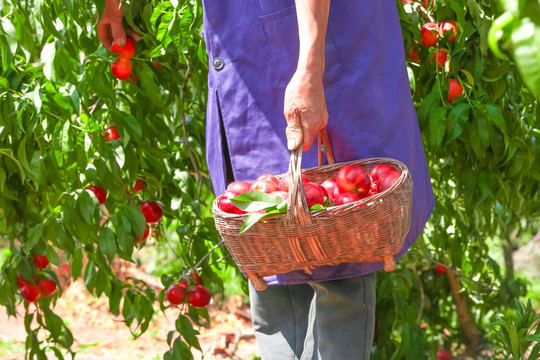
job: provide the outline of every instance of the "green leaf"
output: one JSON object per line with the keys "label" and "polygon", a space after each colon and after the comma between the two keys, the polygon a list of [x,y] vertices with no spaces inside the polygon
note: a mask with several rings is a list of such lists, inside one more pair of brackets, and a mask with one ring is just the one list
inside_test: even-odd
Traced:
{"label": "green leaf", "polygon": [[[498,66],[492,67],[485,70],[483,74],[483,80],[487,81],[492,82],[496,81],[507,76],[510,71],[512,66],[510,61],[505,61]],[[472,85],[474,84],[470,80],[473,80],[471,74],[470,76],[470,72],[467,76],[472,78],[470,79],[468,77],[468,82]],[[467,73],[463,72],[466,70],[461,70],[461,72]]]}
{"label": "green leaf", "polygon": [[42,309],[44,314],[46,326],[55,340],[59,339],[62,333],[62,329],[63,321],[58,315],[54,314],[50,308],[45,305]]}
{"label": "green leaf", "polygon": [[478,125],[477,127],[477,123],[473,123],[469,128],[469,141],[472,148],[478,159],[483,159],[485,155],[485,149],[482,147],[480,139],[480,131]]}
{"label": "green leaf", "polygon": [[505,120],[502,113],[500,108],[494,105],[490,104],[485,104],[485,108],[487,112],[489,120],[490,120],[496,125],[500,128],[504,135],[506,136],[508,131]]}
{"label": "green leaf", "polygon": [[114,155],[116,162],[120,168],[123,168],[125,163],[125,157],[123,147],[119,144],[117,143],[115,147],[114,145]]}
{"label": "green leaf", "polygon": [[107,227],[103,227],[100,231],[99,236],[99,248],[105,255],[109,261],[111,264],[116,254],[116,243],[113,231]]}
{"label": "green leaf", "polygon": [[529,355],[529,359],[536,359],[540,358],[540,342],[538,342],[533,348]]}
{"label": "green leaf", "polygon": [[18,150],[17,153],[18,159],[23,168],[27,171],[22,173],[21,173],[23,180],[27,172],[29,172],[30,167],[27,159],[26,146],[27,137],[25,136],[24,136],[19,144]]}
{"label": "green leaf", "polygon": [[446,128],[446,109],[442,107],[433,107],[430,112],[429,127],[430,141],[430,145],[435,148],[440,146],[442,142]]}
{"label": "green leaf", "polygon": [[485,116],[480,116],[476,118],[476,125],[478,128],[478,132],[480,143],[481,148],[483,153],[487,150],[490,144],[491,136],[491,126],[488,122]]}
{"label": "green leaf", "polygon": [[66,87],[69,92],[74,108],[76,114],[80,114],[80,98],[79,94],[75,85],[71,84],[67,84],[67,87]]}
{"label": "green leaf", "polygon": [[75,251],[73,255],[72,264],[72,268],[71,268],[73,280],[74,282],[79,277],[82,271],[83,263],[83,252],[81,247],[75,249]]}
{"label": "green leaf", "polygon": [[44,227],[44,225],[43,224],[38,224],[29,228],[27,241],[24,245],[25,252],[30,252],[30,250],[34,248],[40,239],[42,235]]}
{"label": "green leaf", "polygon": [[93,223],[92,219],[95,208],[94,201],[88,191],[83,191],[78,194],[77,200],[78,208],[83,219],[87,224],[92,225]]}
{"label": "green leaf", "polygon": [[415,75],[411,67],[409,66],[407,66],[407,71],[409,82],[412,92],[414,92],[416,87],[416,80]]}
{"label": "green leaf", "polygon": [[176,321],[176,329],[186,341],[188,345],[192,346],[201,351],[201,348],[197,336],[200,333],[194,329],[192,324],[189,318],[181,314],[180,314]]}
{"label": "green leaf", "polygon": [[109,308],[110,312],[116,316],[118,316],[120,311],[119,308],[122,297],[122,291],[123,287],[121,283],[117,278],[113,278],[111,282],[111,292],[109,296]]}
{"label": "green leaf", "polygon": [[50,348],[54,353],[58,360],[64,360],[64,358],[61,350],[55,347]]}
{"label": "green leaf", "polygon": [[140,209],[135,207],[131,205],[130,205],[125,208],[125,209],[130,220],[132,227],[134,230],[136,234],[142,235],[144,232],[147,226],[146,220]]}
{"label": "green leaf", "polygon": [[172,330],[168,332],[167,339],[167,343],[170,347],[172,344],[172,343],[175,333],[176,332]]}
{"label": "green leaf", "polygon": [[37,113],[39,113],[41,110],[42,103],[41,96],[42,96],[39,85],[36,85],[35,90],[34,88],[32,99]]}
{"label": "green leaf", "polygon": [[231,202],[237,207],[247,212],[253,212],[262,210],[273,207],[279,205],[286,201],[278,196],[265,193],[261,191],[250,191],[245,193],[241,194],[236,197],[231,199]]}
{"label": "green leaf", "polygon": [[94,262],[91,260],[89,260],[85,268],[84,279],[85,285],[90,292],[94,289],[95,283],[96,268]]}
{"label": "green leaf", "polygon": [[95,287],[96,296],[99,297],[110,288],[110,284],[109,279],[107,274],[104,270],[100,269],[99,269],[96,274]]}
{"label": "green leaf", "polygon": [[27,334],[32,334],[31,325],[34,318],[34,313],[32,312],[27,312],[27,313],[24,318],[24,324]]}
{"label": "green leaf", "polygon": [[113,114],[121,120],[124,128],[128,131],[130,136],[134,138],[136,141],[140,141],[142,136],[142,130],[141,126],[139,122],[135,117],[130,114],[123,111],[115,111]]}
{"label": "green leaf", "polygon": [[85,71],[91,83],[92,88],[94,88],[97,93],[99,97],[107,102],[112,102],[116,100],[116,95],[110,80],[107,77],[105,70],[105,66],[99,66],[102,68],[94,67],[88,67]]}
{"label": "green leaf", "polygon": [[248,215],[244,222],[239,234],[241,234],[248,230],[250,228],[261,219],[266,217],[270,217],[280,215],[282,214],[282,212],[276,209],[277,210],[273,210],[263,213],[253,213]]}
{"label": "green leaf", "polygon": [[69,130],[71,125],[69,121],[65,121],[63,125],[61,136],[62,152],[65,153],[69,153],[71,150],[69,142]]}
{"label": "green leaf", "polygon": [[122,315],[124,318],[124,320],[128,326],[132,323],[135,314],[133,302],[133,293],[129,290],[125,295],[122,310]]}
{"label": "green leaf", "polygon": [[[499,41],[506,37],[509,31],[509,26],[514,20],[513,14],[509,12],[505,12],[493,21],[492,25],[488,33],[488,43],[491,49],[496,56],[502,59],[506,59],[506,55],[500,50]],[[506,1],[501,1],[504,3]]]}
{"label": "green leaf", "polygon": [[54,62],[56,53],[56,43],[46,43],[43,47],[41,54],[41,59],[43,63],[43,73],[48,80],[52,81],[56,79],[56,70],[54,66]]}
{"label": "green leaf", "polygon": [[119,256],[125,259],[130,259],[131,255],[133,251],[135,241],[135,237],[133,236],[132,229],[129,218],[126,214],[117,213],[113,215],[114,232],[115,231],[117,239],[118,250]]}
{"label": "green leaf", "polygon": [[7,175],[4,169],[0,167],[0,193],[4,193],[5,191],[5,187],[7,176]]}
{"label": "green leaf", "polygon": [[451,109],[448,115],[446,125],[447,143],[451,142],[460,136],[463,132],[463,128],[462,124],[467,122],[470,116],[469,111],[469,105],[466,103],[460,103]]}
{"label": "green leaf", "polygon": [[540,342],[540,334],[530,334],[526,336],[525,335],[525,340],[533,342]]}
{"label": "green leaf", "polygon": [[535,95],[538,98],[540,98],[540,25],[536,24],[529,18],[522,18],[517,27],[513,30],[511,38],[514,46],[514,56],[520,71],[523,75],[523,80]]}
{"label": "green leaf", "polygon": [[[18,45],[17,38],[17,32],[14,26],[7,17],[0,17],[0,23],[1,29],[5,36],[3,37],[6,41],[9,48],[11,54],[15,54],[17,50]],[[8,68],[5,65],[4,68]]]}
{"label": "green leaf", "polygon": [[53,246],[47,246],[47,257],[51,264],[58,266],[59,266],[60,261],[58,255]]}
{"label": "green leaf", "polygon": [[18,272],[22,274],[25,279],[31,282],[33,282],[34,274],[34,268],[33,266],[28,259],[24,257],[25,258],[21,258],[21,260],[18,266]]}
{"label": "green leaf", "polygon": [[435,101],[438,97],[438,93],[435,91],[433,91],[424,98],[417,112],[418,120],[422,130],[429,122],[431,110],[434,105]]}

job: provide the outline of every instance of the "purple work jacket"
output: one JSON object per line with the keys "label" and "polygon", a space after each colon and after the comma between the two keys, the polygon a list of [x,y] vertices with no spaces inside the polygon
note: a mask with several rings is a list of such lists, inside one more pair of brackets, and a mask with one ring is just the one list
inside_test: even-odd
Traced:
{"label": "purple work jacket", "polygon": [[[296,68],[299,44],[298,29],[294,0],[203,0],[204,16],[204,35],[209,58],[207,121],[207,161],[215,193],[220,195],[232,179],[250,181],[265,173],[281,174],[286,172],[290,155],[286,145],[286,123],[283,113],[285,89]],[[405,163],[411,172],[414,185],[411,229],[398,256],[403,255],[417,239],[431,214],[434,204],[434,198],[407,75],[403,41],[395,0],[331,0],[325,48],[325,70],[323,80],[329,117],[327,128],[336,162],[340,162],[373,157],[391,157]],[[383,263],[348,263],[335,266],[316,267],[310,275],[300,270],[265,278],[268,284],[290,284],[337,279],[362,275],[382,269]],[[303,157],[302,168],[317,166],[317,148],[313,146]]]}

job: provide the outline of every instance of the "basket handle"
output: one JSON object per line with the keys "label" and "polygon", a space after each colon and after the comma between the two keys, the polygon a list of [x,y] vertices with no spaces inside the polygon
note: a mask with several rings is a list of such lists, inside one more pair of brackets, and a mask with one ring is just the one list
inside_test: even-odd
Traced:
{"label": "basket handle", "polygon": [[318,165],[320,166],[324,165],[324,155],[325,153],[329,164],[334,164],[335,161],[326,128],[324,128],[319,131],[318,136]]}
{"label": "basket handle", "polygon": [[[307,205],[304,186],[301,180],[302,172],[301,164],[303,152],[302,149],[303,141],[296,149],[292,151],[290,160],[288,173],[289,177],[289,199],[287,212],[289,223],[294,224],[299,223],[303,225],[311,224],[311,219]],[[324,155],[325,153],[329,164],[335,163],[335,161],[327,132],[325,127],[318,132],[318,163],[321,167],[324,163]]]}

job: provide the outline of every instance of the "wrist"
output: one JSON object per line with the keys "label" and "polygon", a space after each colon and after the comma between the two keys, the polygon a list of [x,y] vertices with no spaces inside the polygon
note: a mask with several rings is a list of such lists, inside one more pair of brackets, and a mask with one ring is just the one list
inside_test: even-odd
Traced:
{"label": "wrist", "polygon": [[321,80],[323,76],[325,63],[324,58],[324,52],[320,53],[309,52],[307,55],[300,56],[298,62],[296,72],[300,74],[301,76],[311,80]]}
{"label": "wrist", "polygon": [[123,2],[120,0],[106,0],[105,6],[105,10],[109,15],[110,16],[119,17],[123,17]]}
{"label": "wrist", "polygon": [[322,79],[324,71],[324,55],[320,56],[309,56],[309,55],[303,58],[299,58],[296,71],[304,76],[314,80],[318,79]]}

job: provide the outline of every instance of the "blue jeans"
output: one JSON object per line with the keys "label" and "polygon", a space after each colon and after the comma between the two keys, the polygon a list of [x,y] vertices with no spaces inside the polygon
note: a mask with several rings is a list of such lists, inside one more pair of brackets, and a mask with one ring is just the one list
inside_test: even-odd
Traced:
{"label": "blue jeans", "polygon": [[273,285],[258,293],[250,283],[250,299],[255,335],[259,344],[262,360],[369,360],[374,334],[376,297],[375,291],[376,275],[372,273],[364,276],[316,283],[292,285]]}

